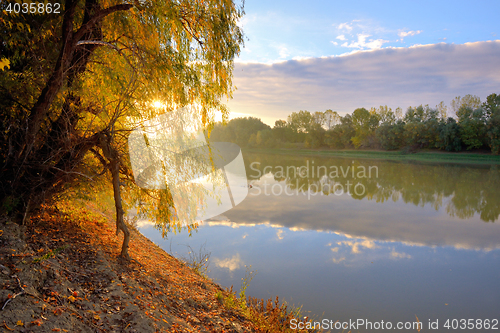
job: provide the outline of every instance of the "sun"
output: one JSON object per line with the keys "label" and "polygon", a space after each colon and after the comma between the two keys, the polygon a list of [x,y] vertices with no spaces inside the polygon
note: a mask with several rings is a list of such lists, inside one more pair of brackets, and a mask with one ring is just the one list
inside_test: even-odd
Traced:
{"label": "sun", "polygon": [[152,104],[153,107],[156,108],[161,108],[165,105],[160,101],[153,101]]}

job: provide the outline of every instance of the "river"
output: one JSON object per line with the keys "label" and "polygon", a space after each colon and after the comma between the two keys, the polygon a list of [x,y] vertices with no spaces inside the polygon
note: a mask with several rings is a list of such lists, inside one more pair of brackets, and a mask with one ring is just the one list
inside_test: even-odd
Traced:
{"label": "river", "polygon": [[[408,163],[377,160],[309,157],[288,155],[272,155],[245,153],[244,158],[249,188],[247,198],[234,208],[203,222],[190,237],[187,233],[171,234],[165,239],[148,223],[140,223],[140,231],[173,255],[188,257],[189,248],[210,253],[209,277],[223,286],[239,288],[247,271],[257,271],[246,291],[247,295],[260,298],[279,297],[287,303],[302,307],[302,313],[319,321],[324,319],[342,322],[361,320],[376,322],[415,322],[417,317],[427,332],[432,323],[439,321],[439,331],[446,331],[444,324],[460,326],[460,319],[499,320],[500,298],[500,171],[499,166]],[[476,326],[474,332],[482,331]]]}

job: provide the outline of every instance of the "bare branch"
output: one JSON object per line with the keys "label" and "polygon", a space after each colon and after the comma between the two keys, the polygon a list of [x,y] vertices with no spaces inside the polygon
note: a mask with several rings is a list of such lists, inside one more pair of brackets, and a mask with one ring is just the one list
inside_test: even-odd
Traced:
{"label": "bare branch", "polygon": [[120,50],[114,45],[110,43],[103,41],[98,41],[84,40],[82,41],[78,41],[76,44],[77,46],[82,45],[95,45],[108,46],[120,52]]}
{"label": "bare branch", "polygon": [[21,292],[15,294],[11,297],[7,299],[1,309],[2,311],[6,307],[9,302],[18,296],[26,293],[26,292],[21,283],[17,275],[13,275],[12,277],[16,278],[17,281],[20,289],[21,289]]}
{"label": "bare branch", "polygon": [[62,172],[66,174],[74,174],[79,175],[88,179],[92,181],[94,180],[93,178],[82,173],[73,171],[66,171],[62,169],[52,166],[51,168]]}

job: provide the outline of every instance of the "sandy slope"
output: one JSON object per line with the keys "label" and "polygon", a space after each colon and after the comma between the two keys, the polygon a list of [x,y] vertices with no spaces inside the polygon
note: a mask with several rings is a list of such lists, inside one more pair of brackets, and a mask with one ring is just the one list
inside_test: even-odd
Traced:
{"label": "sandy slope", "polygon": [[229,310],[218,301],[216,295],[225,292],[216,284],[198,275],[133,229],[130,251],[133,260],[129,262],[118,259],[121,236],[116,236],[113,224],[109,220],[96,218],[89,212],[81,211],[77,220],[52,209],[48,209],[33,219],[22,233],[20,226],[4,219],[0,223],[0,305],[0,331],[9,332],[216,332],[257,332],[251,322],[235,310]]}

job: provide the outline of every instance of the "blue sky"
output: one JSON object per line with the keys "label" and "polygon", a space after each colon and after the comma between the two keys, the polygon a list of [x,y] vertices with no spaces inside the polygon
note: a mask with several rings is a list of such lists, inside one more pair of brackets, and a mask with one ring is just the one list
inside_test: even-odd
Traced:
{"label": "blue sky", "polygon": [[[397,1],[301,1],[271,1],[249,0],[245,3],[246,15],[242,22],[248,40],[240,58],[241,61],[262,62],[273,62],[279,60],[287,60],[297,57],[314,57],[338,55],[355,50],[377,47],[406,47],[417,44],[432,44],[442,42],[461,44],[474,41],[484,41],[497,39],[500,24],[498,20],[500,9],[499,1]],[[358,41],[363,36],[367,36],[363,44]]]}
{"label": "blue sky", "polygon": [[[492,92],[500,93],[500,42],[484,43],[500,39],[500,24],[498,17],[500,1],[309,1],[274,1],[246,0],[245,5],[246,14],[241,23],[247,39],[235,66],[234,83],[238,89],[229,105],[234,117],[249,115],[259,117],[269,124],[299,110],[320,111],[332,109],[344,114],[358,107],[375,107],[386,104],[393,108],[425,104],[433,106],[443,101],[447,104],[456,96],[470,93],[484,98]],[[371,82],[378,89],[367,89]],[[350,77],[345,68],[350,68]]]}

